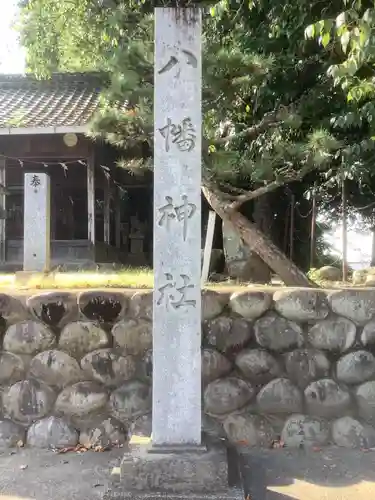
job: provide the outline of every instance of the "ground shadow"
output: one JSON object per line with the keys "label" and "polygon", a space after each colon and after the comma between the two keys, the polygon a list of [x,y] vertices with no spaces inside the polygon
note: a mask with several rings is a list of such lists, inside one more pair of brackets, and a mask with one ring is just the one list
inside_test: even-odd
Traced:
{"label": "ground shadow", "polygon": [[253,500],[289,500],[297,497],[270,491],[268,487],[290,486],[297,480],[316,485],[330,488],[334,496],[334,488],[349,486],[365,481],[374,484],[372,495],[375,499],[375,452],[367,452],[335,448],[328,448],[321,451],[303,450],[268,450],[240,449],[242,470],[245,492]]}

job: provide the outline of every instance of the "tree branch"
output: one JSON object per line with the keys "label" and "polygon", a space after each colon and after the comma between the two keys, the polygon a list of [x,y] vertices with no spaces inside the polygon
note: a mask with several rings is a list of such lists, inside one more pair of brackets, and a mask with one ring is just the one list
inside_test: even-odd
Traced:
{"label": "tree branch", "polygon": [[232,195],[231,193],[227,193],[231,198],[232,199],[236,198],[237,195],[240,195],[248,193],[249,192],[245,189],[234,186],[233,186],[229,183],[225,181],[220,180],[219,183],[220,188],[221,186],[225,189],[232,192]]}
{"label": "tree branch", "polygon": [[295,107],[304,97],[310,91],[310,87],[306,90],[304,90],[288,104],[279,106],[273,110],[265,114],[261,120],[257,124],[253,125],[238,133],[223,137],[221,137],[213,141],[209,141],[211,145],[225,145],[236,139],[243,138],[254,139],[262,133],[270,128],[278,125],[284,122],[286,113],[291,111],[291,108]]}
{"label": "tree branch", "polygon": [[230,205],[230,210],[235,211],[239,209],[241,205],[248,201],[250,201],[263,195],[273,191],[285,184],[286,183],[291,181],[286,180],[284,181],[274,181],[264,186],[262,186],[254,190],[240,195],[236,197],[235,201]]}
{"label": "tree branch", "polygon": [[230,211],[238,211],[242,204],[248,201],[250,201],[263,195],[274,191],[278,188],[287,184],[291,182],[301,181],[306,175],[314,169],[311,165],[302,169],[299,173],[295,172],[286,177],[282,180],[276,180],[264,186],[262,186],[254,190],[238,196],[235,199],[228,207]]}
{"label": "tree branch", "polygon": [[276,119],[281,109],[277,109],[265,114],[260,122],[238,133],[216,139],[212,144],[217,145],[225,145],[231,142],[235,139],[244,138],[253,139],[260,135],[260,134],[273,126],[276,126],[284,120]]}

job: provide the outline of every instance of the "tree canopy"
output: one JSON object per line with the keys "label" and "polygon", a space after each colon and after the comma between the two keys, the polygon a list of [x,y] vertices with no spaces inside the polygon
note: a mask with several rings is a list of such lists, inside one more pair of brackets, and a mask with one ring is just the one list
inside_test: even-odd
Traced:
{"label": "tree canopy", "polygon": [[[204,17],[204,82],[203,95],[205,142],[204,151],[206,171],[215,180],[245,180],[282,183],[287,180],[301,177],[305,172],[328,165],[341,144],[328,130],[327,101],[337,101],[337,92],[326,93],[329,87],[321,74],[326,65],[315,43],[301,42],[301,32],[309,17],[309,2],[286,5],[242,5],[239,9],[237,1],[225,1],[208,8]],[[152,9],[145,7],[146,3],[124,1],[95,3],[91,0],[73,0],[62,2],[55,0],[31,0],[23,9],[21,30],[23,42],[27,49],[28,69],[41,77],[47,77],[52,71],[83,71],[98,70],[110,75],[110,82],[107,92],[103,93],[102,112],[93,126],[93,131],[124,150],[133,160],[136,150],[143,157],[152,140],[153,40]],[[130,112],[125,115],[116,107],[116,103],[126,101]],[[269,17],[269,7],[273,7]]]}
{"label": "tree canopy", "polygon": [[[360,186],[371,178],[375,146],[370,133],[375,106],[369,101],[359,108],[355,100],[347,99],[347,89],[332,79],[333,68],[343,64],[343,51],[326,36],[326,22],[315,40],[316,20],[336,18],[342,10],[341,0],[325,5],[319,1],[254,0],[249,2],[222,0],[204,8],[203,53],[203,120],[204,132],[203,151],[204,183],[210,203],[219,202],[222,216],[238,211],[242,205],[291,182],[305,180],[307,190],[314,185],[332,187],[339,184],[343,178],[353,179]],[[152,167],[153,43],[153,2],[130,0],[65,0],[30,0],[23,6],[20,27],[22,42],[27,50],[28,70],[45,79],[54,71],[99,71],[103,73],[103,88],[101,110],[92,124],[92,136],[103,139],[122,149],[121,166],[136,172]],[[275,258],[265,248],[269,243],[253,232],[253,247],[272,268]],[[245,238],[244,220],[231,217]],[[120,106],[126,102],[127,113]]]}

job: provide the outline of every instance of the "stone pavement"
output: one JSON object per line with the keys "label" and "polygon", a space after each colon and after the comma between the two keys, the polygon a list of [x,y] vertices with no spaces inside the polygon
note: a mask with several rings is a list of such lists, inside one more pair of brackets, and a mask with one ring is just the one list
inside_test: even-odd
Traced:
{"label": "stone pavement", "polygon": [[[0,500],[92,500],[103,499],[105,493],[109,487],[109,474],[113,467],[118,465],[123,453],[122,448],[100,453],[88,452],[81,454],[74,453],[56,454],[48,450],[25,449],[15,452],[9,450],[0,452]],[[120,497],[113,496],[113,500],[120,500]]]}
{"label": "stone pavement", "polygon": [[367,452],[335,448],[331,448],[316,452],[305,450],[290,451],[284,450],[243,450],[245,492],[251,500],[369,500],[375,497],[375,451]]}
{"label": "stone pavement", "polygon": [[[242,449],[245,488],[249,500],[369,500],[375,497],[375,452],[363,452],[332,448],[318,452],[300,450],[296,451],[274,450],[269,451]],[[113,466],[117,466],[124,451],[120,449],[102,453],[69,454],[59,455],[46,450],[26,449],[15,452],[9,451],[0,452],[0,500],[93,500],[98,499],[121,500],[121,490],[109,485],[109,473]]]}

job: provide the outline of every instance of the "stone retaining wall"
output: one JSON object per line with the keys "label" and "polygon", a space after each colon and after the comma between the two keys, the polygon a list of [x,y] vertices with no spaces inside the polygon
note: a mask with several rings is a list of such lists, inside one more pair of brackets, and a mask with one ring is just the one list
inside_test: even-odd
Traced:
{"label": "stone retaining wall", "polygon": [[[375,290],[341,290],[327,293],[321,290],[283,289],[274,293],[252,290],[234,294],[203,292],[202,374],[204,415],[202,428],[206,433],[248,445],[269,447],[280,439],[287,447],[320,446],[331,443],[346,447],[375,448]],[[0,418],[0,448],[25,443],[29,446],[56,448],[75,445],[79,442],[87,446],[124,444],[131,432],[149,434],[151,421],[152,331],[152,293],[148,292],[128,296],[124,293],[108,291],[92,291],[79,293],[46,293],[23,299],[0,293],[0,329],[1,333],[0,374],[1,413]]]}

